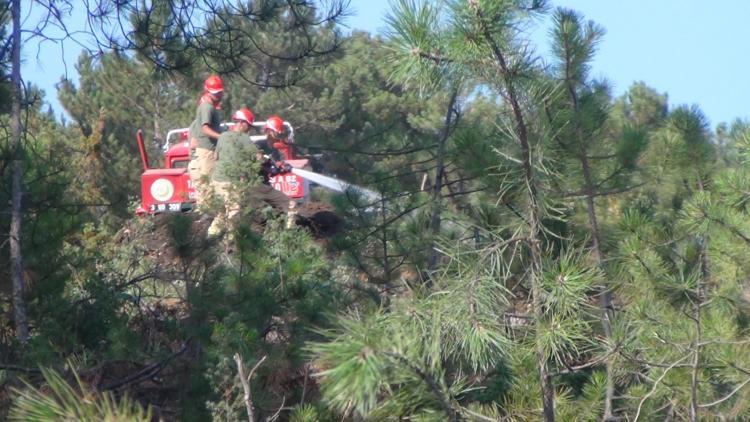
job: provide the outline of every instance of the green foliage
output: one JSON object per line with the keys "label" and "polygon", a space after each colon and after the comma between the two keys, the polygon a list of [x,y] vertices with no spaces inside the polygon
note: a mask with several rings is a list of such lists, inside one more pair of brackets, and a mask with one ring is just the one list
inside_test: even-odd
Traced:
{"label": "green foliage", "polygon": [[454,73],[459,70],[444,54],[445,38],[448,34],[448,29],[445,24],[445,16],[441,14],[441,5],[431,1],[400,0],[393,3],[392,11],[385,19],[389,29],[387,36],[390,40],[389,48],[392,49],[387,59],[393,67],[392,79],[402,82],[407,89],[416,88],[421,95],[428,96],[441,87],[445,85],[447,81],[459,77]]}
{"label": "green foliage", "polygon": [[[629,343],[624,357],[638,360],[637,366],[648,371],[647,379],[630,387],[631,395],[639,399],[628,403],[631,412],[644,415],[689,414],[692,405],[699,405],[699,415],[706,417],[726,416],[737,417],[743,413],[743,394],[725,394],[745,379],[735,369],[745,364],[733,349],[744,336],[739,324],[747,310],[741,302],[745,264],[746,242],[743,238],[745,216],[740,193],[745,170],[731,168],[716,173],[714,149],[708,138],[704,117],[696,108],[681,107],[675,110],[656,139],[669,146],[671,165],[664,165],[664,169],[680,169],[674,173],[664,172],[666,185],[659,190],[680,197],[664,208],[657,208],[663,216],[649,217],[637,212],[626,213],[622,226],[625,235],[621,245],[623,264],[631,281],[621,293],[631,311],[630,322],[636,336]],[[718,380],[712,387],[701,380]],[[691,385],[695,385],[695,396],[691,392]]]}
{"label": "green foliage", "polygon": [[322,370],[320,374],[322,391],[325,400],[341,412],[351,405],[361,415],[419,415],[425,412],[446,412],[445,406],[471,390],[464,375],[476,371],[485,371],[502,364],[502,359],[509,342],[497,317],[508,305],[507,292],[500,283],[495,282],[491,271],[458,258],[461,251],[456,250],[451,263],[435,281],[434,290],[413,290],[412,297],[393,301],[389,311],[380,310],[364,313],[354,313],[339,319],[339,327],[325,331],[326,342],[313,343],[309,348]]}
{"label": "green foliage", "polygon": [[[392,414],[422,416],[427,408],[450,419],[467,410],[452,404],[452,392],[499,364],[513,347],[537,355],[546,368],[548,359],[562,367],[597,348],[591,340],[591,313],[586,305],[589,293],[599,282],[599,276],[577,252],[570,252],[556,237],[564,235],[564,205],[544,195],[557,183],[559,163],[543,154],[549,146],[550,134],[557,134],[568,122],[541,122],[533,118],[536,108],[555,98],[554,85],[544,78],[532,55],[522,48],[519,29],[529,14],[543,10],[541,1],[526,11],[513,2],[481,2],[452,2],[449,8],[439,9],[431,2],[399,2],[390,19],[394,49],[401,54],[397,76],[434,89],[440,86],[430,68],[448,81],[460,74],[503,99],[504,105],[488,109],[496,113],[487,119],[487,128],[466,132],[458,141],[476,151],[483,147],[495,157],[491,171],[479,177],[482,183],[499,194],[488,195],[494,203],[505,202],[512,213],[499,218],[500,224],[483,233],[487,244],[470,246],[457,239],[467,234],[466,226],[474,229],[471,220],[457,215],[452,222],[458,226],[456,239],[444,241],[452,246],[440,248],[446,259],[439,274],[431,277],[431,284],[415,289],[410,301],[392,301],[384,310],[350,318],[338,331],[328,332],[330,344],[316,344],[312,350],[323,366],[324,397],[342,412],[350,403],[360,414],[373,416],[386,409]],[[422,379],[426,391],[413,387],[408,392],[386,368],[404,366]],[[511,313],[513,306],[532,308],[521,316],[526,323],[515,327],[519,340],[508,336],[508,328],[496,316]],[[384,337],[391,340],[388,346],[397,352],[385,352],[386,345],[364,341]],[[446,24],[437,37],[430,36],[428,24]],[[368,376],[370,381],[353,391],[345,387]],[[534,414],[528,402],[519,405],[519,413]],[[538,249],[542,240],[547,241],[543,263]],[[600,105],[604,96],[591,96],[593,104]],[[450,93],[456,86],[449,83],[442,88]],[[524,370],[513,366],[513,374]],[[346,337],[351,332],[359,333],[353,338]],[[507,288],[515,282],[515,292]]]}
{"label": "green foliage", "polygon": [[553,29],[551,30],[552,44],[552,51],[559,63],[556,72],[563,74],[564,78],[577,84],[587,83],[590,64],[593,59],[597,46],[604,36],[604,28],[591,21],[583,23],[581,15],[576,11],[568,9],[557,9],[552,16]]}
{"label": "green foliage", "polygon": [[78,87],[68,80],[61,81],[58,93],[60,101],[74,121],[77,131],[72,130],[67,142],[68,148],[84,152],[76,164],[77,173],[75,183],[85,188],[92,185],[96,194],[88,198],[84,197],[87,202],[111,206],[116,216],[126,217],[128,198],[138,193],[140,170],[139,156],[135,137],[137,130],[144,129],[147,149],[154,165],[158,163],[160,148],[164,142],[167,130],[189,126],[194,108],[194,95],[187,95],[191,80],[166,74],[149,66],[141,60],[111,53],[97,58],[84,54],[79,58],[77,69],[80,75]]}
{"label": "green foliage", "polygon": [[323,420],[328,420],[333,416],[323,410],[316,407],[310,404],[303,405],[297,406],[293,409],[289,419],[292,422],[315,422]]}
{"label": "green foliage", "polygon": [[[48,367],[76,356],[80,368],[103,368],[120,361],[129,373],[109,372],[115,382],[152,366],[156,372],[128,384],[128,392],[182,420],[246,420],[245,404],[233,354],[241,354],[248,368],[266,358],[249,379],[258,420],[278,414],[283,420],[541,420],[541,368],[551,381],[556,417],[561,420],[601,420],[608,388],[616,384],[615,417],[634,420],[690,419],[740,420],[750,418],[747,345],[750,326],[750,172],[750,124],[739,120],[712,131],[698,106],[667,107],[667,95],[638,82],[617,99],[606,82],[591,79],[590,64],[605,30],[573,10],[557,9],[552,13],[551,56],[537,55],[524,30],[532,18],[545,17],[546,2],[506,0],[448,1],[398,0],[389,13],[385,38],[357,32],[336,39],[338,27],[313,25],[323,15],[308,4],[254,2],[244,20],[231,8],[218,7],[197,52],[186,20],[158,2],[150,13],[131,14],[136,52],[80,57],[78,86],[63,80],[59,95],[73,123],[61,124],[42,111],[32,85],[25,120],[23,247],[32,335],[27,345],[14,344],[7,305],[0,329],[0,360],[13,366]],[[333,205],[343,222],[334,238],[318,238],[301,229],[286,230],[278,218],[246,202],[236,230],[225,238],[205,239],[205,223],[190,213],[131,220],[129,206],[138,195],[140,167],[133,135],[144,127],[152,160],[157,163],[166,130],[189,125],[201,79],[212,69],[226,71],[225,111],[247,104],[260,120],[277,112],[294,125],[298,151],[319,171],[378,191],[384,198],[378,202],[316,191],[315,199]],[[72,385],[45,368],[43,378],[17,391],[10,417],[20,420],[51,418],[129,420],[153,416],[131,401],[94,391],[78,379]],[[242,155],[233,176],[238,197],[257,183],[257,162]],[[0,204],[9,201],[9,150],[0,142]],[[303,53],[308,39],[343,48],[330,55],[314,54],[296,61],[281,55]],[[0,394],[21,383],[11,370],[1,372]],[[444,163],[443,190],[431,192],[439,154]],[[424,271],[434,244],[442,257],[433,271]],[[605,329],[601,301],[606,292],[613,297]],[[451,126],[444,133],[447,107],[456,92]],[[442,220],[437,239],[430,230],[436,208]],[[230,42],[248,54],[221,55]],[[0,136],[7,136],[7,116],[1,115]],[[0,263],[6,264],[6,247],[0,241]],[[435,143],[447,135],[442,153]]]}
{"label": "green foliage", "polygon": [[36,388],[29,384],[25,390],[13,390],[17,396],[14,404],[10,411],[9,420],[16,421],[88,420],[94,420],[110,422],[123,421],[141,421],[146,422],[152,420],[151,409],[145,409],[127,397],[116,398],[112,393],[99,393],[84,384],[78,375],[74,372],[76,384],[71,386],[58,372],[48,369],[43,369],[42,373],[46,383],[46,389]]}
{"label": "green foliage", "polygon": [[[305,232],[294,230],[285,230],[281,221],[270,220],[261,239],[241,228],[236,239],[238,246],[237,254],[229,263],[208,276],[193,304],[196,313],[205,321],[200,331],[204,344],[206,372],[212,391],[208,406],[214,417],[223,420],[231,415],[243,415],[244,408],[231,357],[236,352],[246,357],[267,355],[270,361],[262,366],[252,383],[256,405],[266,408],[279,408],[283,396],[291,399],[290,394],[301,394],[299,390],[279,391],[293,376],[292,371],[302,363],[301,348],[306,341],[316,337],[309,328],[326,326],[328,314],[345,305],[348,301],[330,281],[329,268],[322,256],[322,251]],[[229,390],[233,393],[228,396],[224,393]]]}
{"label": "green foliage", "polygon": [[588,303],[588,292],[601,283],[601,273],[586,264],[587,258],[578,251],[567,251],[558,258],[546,265],[542,273],[541,286],[543,290],[541,301],[544,317],[537,322],[536,342],[549,359],[553,359],[563,366],[566,361],[572,360],[597,345],[588,337],[593,311]]}
{"label": "green foliage", "polygon": [[613,117],[618,123],[623,124],[627,122],[641,129],[653,129],[657,128],[668,114],[667,95],[658,93],[657,91],[642,82],[637,82],[630,87],[627,93],[620,98],[616,100],[613,106]]}

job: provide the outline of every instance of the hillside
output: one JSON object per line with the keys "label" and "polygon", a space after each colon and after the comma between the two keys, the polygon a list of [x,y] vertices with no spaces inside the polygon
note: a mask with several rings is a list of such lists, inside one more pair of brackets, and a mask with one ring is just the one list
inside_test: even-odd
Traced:
{"label": "hillside", "polygon": [[[699,105],[671,105],[667,93],[639,81],[615,96],[611,84],[591,74],[605,28],[566,8],[547,7],[546,1],[392,2],[383,35],[345,30],[346,2],[51,2],[46,26],[18,0],[0,1],[0,420],[512,421],[750,420],[750,122],[740,119],[711,126]],[[193,175],[200,160],[222,160],[214,141],[223,129],[215,121],[234,124],[232,136],[291,140],[309,169],[359,187],[359,193],[338,193],[316,186],[300,201],[294,227],[286,227],[286,216],[257,201],[263,160],[253,147],[230,149],[237,172],[225,186],[219,179],[202,179]],[[20,74],[21,52],[29,52],[20,34],[37,33],[59,43],[51,28],[61,28],[74,10],[91,23],[85,34],[60,34],[60,39],[95,41],[76,62],[79,80],[60,80],[57,92],[42,92],[33,84],[39,75]],[[222,219],[231,196],[220,196],[216,188],[239,194],[241,211],[225,231],[207,233],[214,219]],[[525,28],[538,20],[550,22],[549,49],[536,48]],[[169,130],[194,126],[181,138],[182,163],[164,155]],[[168,204],[180,192],[175,212],[148,213],[147,201]],[[197,185],[213,180],[213,192],[194,209]],[[56,95],[69,119],[57,119],[44,101]],[[151,159],[150,168],[142,162],[135,133],[144,133],[143,149]],[[276,115],[289,124],[276,132],[268,122]]]}

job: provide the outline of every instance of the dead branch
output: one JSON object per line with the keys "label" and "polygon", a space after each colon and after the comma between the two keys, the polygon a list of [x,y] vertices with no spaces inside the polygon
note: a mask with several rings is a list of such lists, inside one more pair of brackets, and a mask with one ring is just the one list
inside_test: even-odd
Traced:
{"label": "dead branch", "polygon": [[29,374],[33,373],[36,374],[41,373],[41,370],[37,368],[25,367],[20,366],[16,365],[4,364],[0,364],[0,370],[5,370],[10,371],[21,372]]}
{"label": "dead branch", "polygon": [[252,393],[249,382],[255,372],[262,363],[266,360],[267,356],[263,356],[255,365],[247,376],[245,374],[245,370],[241,355],[239,353],[235,353],[234,358],[235,362],[236,362],[241,383],[243,387],[244,393],[243,399],[245,404],[249,422],[255,422],[255,417],[253,408]]}
{"label": "dead branch", "polygon": [[266,422],[274,422],[279,416],[281,412],[284,408],[286,396],[283,396],[281,405],[279,407],[275,414],[270,417],[266,418]]}
{"label": "dead branch", "polygon": [[153,377],[164,369],[170,361],[187,351],[190,341],[186,341],[180,350],[168,356],[160,361],[147,366],[139,371],[118,381],[111,383],[99,388],[101,390],[113,390],[132,383],[138,382],[145,379]]}
{"label": "dead branch", "polygon": [[636,414],[633,421],[637,422],[643,405],[648,398],[654,394],[659,384],[663,379],[667,375],[671,369],[678,365],[681,361],[685,360],[690,355],[686,355],[679,359],[667,368],[666,368],[662,374],[654,383],[651,390],[643,397],[639,403]]}
{"label": "dead branch", "polygon": [[740,384],[725,396],[722,398],[712,402],[704,404],[699,404],[698,407],[705,408],[713,406],[722,403],[730,398],[746,385],[750,382],[750,378],[749,378]]}

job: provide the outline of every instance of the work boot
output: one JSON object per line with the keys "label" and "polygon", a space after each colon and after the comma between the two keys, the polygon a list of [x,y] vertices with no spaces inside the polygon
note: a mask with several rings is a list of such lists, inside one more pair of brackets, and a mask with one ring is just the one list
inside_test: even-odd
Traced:
{"label": "work boot", "polygon": [[296,206],[296,202],[294,201],[290,201],[289,206],[288,213],[287,211],[286,229],[291,229],[295,227],[297,213]]}
{"label": "work boot", "polygon": [[233,230],[230,230],[222,234],[224,235],[222,240],[222,244],[224,248],[225,255],[233,255],[237,248],[237,240],[235,234]]}
{"label": "work boot", "polygon": [[223,224],[221,223],[219,218],[215,218],[212,222],[207,231],[207,239],[211,239],[219,237],[223,234]]}

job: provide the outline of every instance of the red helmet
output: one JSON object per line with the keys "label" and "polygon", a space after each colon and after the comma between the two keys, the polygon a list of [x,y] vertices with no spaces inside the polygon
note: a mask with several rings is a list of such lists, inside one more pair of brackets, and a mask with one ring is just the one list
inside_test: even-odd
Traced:
{"label": "red helmet", "polygon": [[219,76],[215,75],[211,75],[205,80],[204,85],[204,90],[212,94],[217,94],[223,92],[224,87],[223,86],[223,81]]}
{"label": "red helmet", "polygon": [[284,132],[284,123],[282,119],[278,116],[274,115],[269,117],[266,122],[265,129],[269,129],[275,132],[280,134]]}
{"label": "red helmet", "polygon": [[232,121],[244,121],[250,125],[252,125],[254,121],[254,116],[251,110],[246,107],[243,107],[235,112],[232,116]]}

